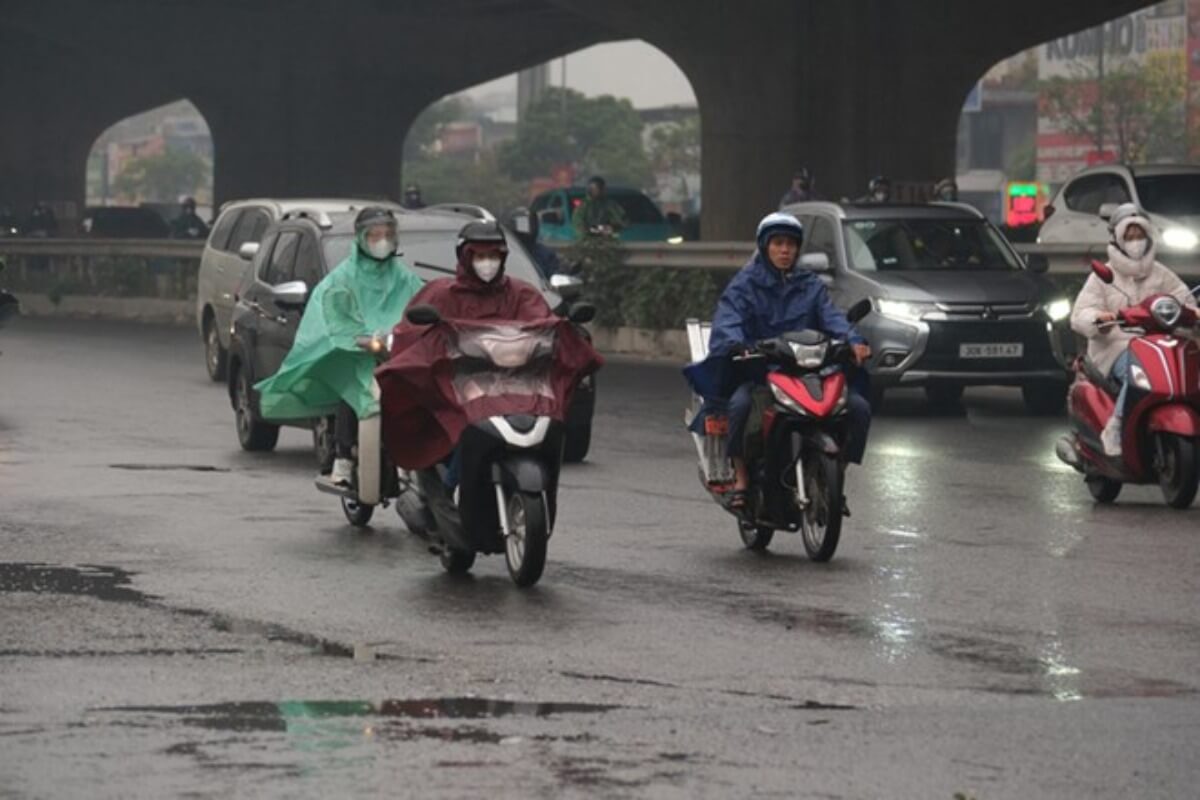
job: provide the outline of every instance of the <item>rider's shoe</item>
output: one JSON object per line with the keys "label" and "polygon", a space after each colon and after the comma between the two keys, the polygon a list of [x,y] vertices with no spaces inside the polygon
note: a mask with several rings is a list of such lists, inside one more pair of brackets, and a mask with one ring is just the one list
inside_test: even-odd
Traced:
{"label": "rider's shoe", "polygon": [[1122,455],[1122,447],[1121,438],[1122,430],[1121,419],[1114,415],[1107,423],[1101,432],[1100,438],[1103,449],[1106,455],[1110,457],[1116,457]]}
{"label": "rider's shoe", "polygon": [[352,459],[344,458],[335,459],[330,477],[330,481],[335,485],[349,487],[353,484],[354,470],[354,463]]}

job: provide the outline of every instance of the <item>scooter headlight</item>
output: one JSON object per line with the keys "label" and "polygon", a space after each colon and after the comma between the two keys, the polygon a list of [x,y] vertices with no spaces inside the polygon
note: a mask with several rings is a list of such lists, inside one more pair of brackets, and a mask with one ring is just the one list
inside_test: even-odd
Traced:
{"label": "scooter headlight", "polygon": [[1130,372],[1131,378],[1135,386],[1144,391],[1150,391],[1151,387],[1151,383],[1143,368],[1138,365],[1134,364],[1130,366]]}
{"label": "scooter headlight", "polygon": [[808,414],[803,408],[782,389],[771,382],[770,387],[774,399],[779,403],[790,410],[798,414]]}
{"label": "scooter headlight", "polygon": [[1168,329],[1175,327],[1182,314],[1182,305],[1172,296],[1163,296],[1154,301],[1151,306],[1151,314],[1160,325]]}
{"label": "scooter headlight", "polygon": [[824,363],[829,345],[824,342],[814,345],[806,345],[792,342],[789,346],[798,366],[807,369],[817,369]]}

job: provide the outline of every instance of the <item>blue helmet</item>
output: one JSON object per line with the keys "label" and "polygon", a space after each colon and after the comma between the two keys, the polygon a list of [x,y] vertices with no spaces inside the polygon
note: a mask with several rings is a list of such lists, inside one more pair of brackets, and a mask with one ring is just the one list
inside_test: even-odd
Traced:
{"label": "blue helmet", "polygon": [[768,260],[767,245],[771,237],[780,235],[792,237],[797,241],[797,246],[802,244],[804,236],[804,228],[797,218],[789,214],[780,212],[775,212],[768,215],[761,220],[757,228],[756,239],[758,250],[764,260]]}

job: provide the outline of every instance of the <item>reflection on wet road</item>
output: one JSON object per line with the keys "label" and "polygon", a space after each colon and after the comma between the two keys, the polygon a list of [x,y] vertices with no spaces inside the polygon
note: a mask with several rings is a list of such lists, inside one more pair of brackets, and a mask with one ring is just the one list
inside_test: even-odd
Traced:
{"label": "reflection on wet road", "polygon": [[350,530],[334,502],[312,491],[309,435],[288,429],[274,454],[246,454],[237,448],[226,394],[205,380],[190,330],[33,321],[5,332],[0,396],[0,796],[88,796],[101,784],[119,796],[331,796],[380,793],[461,797],[666,796],[954,797],[1180,797],[1194,794],[1200,687],[1200,510],[1170,512],[1152,489],[1128,489],[1118,507],[1096,508],[1076,475],[1052,456],[1061,421],[1027,418],[1016,391],[971,391],[960,414],[932,415],[919,394],[898,392],[875,424],[867,465],[848,474],[851,516],[833,563],[810,563],[796,537],[779,534],[765,555],[742,550],[734,524],[704,497],[679,420],[686,399],[677,368],[614,361],[603,374],[592,459],[565,472],[560,517],[543,583],[529,592],[514,588],[498,558],[481,559],[470,576],[451,579],[393,514],[377,513],[374,530]]}

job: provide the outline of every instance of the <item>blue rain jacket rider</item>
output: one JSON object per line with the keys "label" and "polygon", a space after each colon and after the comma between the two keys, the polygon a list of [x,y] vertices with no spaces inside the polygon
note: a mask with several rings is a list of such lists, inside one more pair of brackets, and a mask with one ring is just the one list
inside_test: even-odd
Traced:
{"label": "blue rain jacket rider", "polygon": [[[712,323],[708,358],[683,370],[694,391],[706,401],[690,429],[703,433],[703,419],[710,414],[730,414],[730,455],[741,456],[740,431],[744,431],[745,419],[737,416],[748,413],[750,389],[765,382],[767,367],[760,362],[732,362],[732,357],[762,340],[801,330],[817,330],[855,345],[867,343],[833,302],[826,287],[817,275],[796,265],[785,272],[771,265],[765,252],[770,236],[786,233],[802,239],[803,229],[795,218],[785,214],[771,214],[760,223],[757,252],[752,260],[738,272],[721,295]],[[851,438],[846,452],[850,462],[861,463],[870,416],[866,370],[855,370],[850,377]]]}

